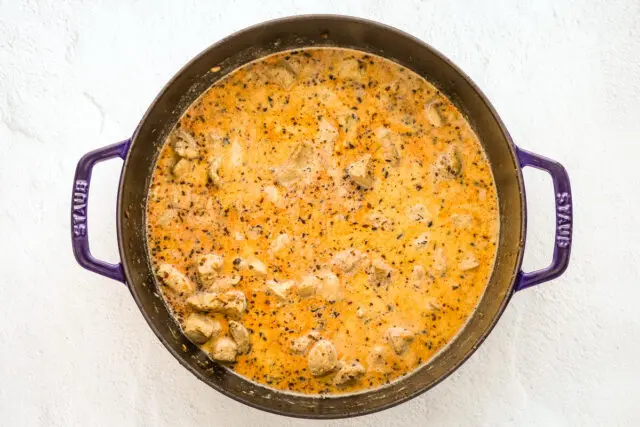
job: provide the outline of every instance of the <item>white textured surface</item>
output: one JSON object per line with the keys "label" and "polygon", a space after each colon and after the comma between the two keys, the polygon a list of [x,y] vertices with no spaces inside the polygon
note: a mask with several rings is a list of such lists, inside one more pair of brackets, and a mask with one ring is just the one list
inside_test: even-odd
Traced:
{"label": "white textured surface", "polygon": [[[423,396],[386,412],[330,425],[583,426],[639,425],[640,279],[639,269],[640,151],[640,2],[636,0],[546,0],[531,2],[498,1],[314,2],[291,0],[267,4],[232,0],[213,2],[110,2],[0,0],[0,286],[0,415],[3,425],[102,425],[106,426],[179,425],[303,425],[304,421],[286,419],[247,408],[213,391],[180,366],[152,334],[124,286],[80,269],[71,255],[68,222],[71,181],[76,162],[84,152],[127,137],[159,89],[192,56],[227,34],[266,19],[300,13],[333,12],[370,18],[396,26],[432,44],[465,70],[488,95],[519,145],[564,162],[572,178],[576,218],[572,265],[564,277],[515,296],[495,330],[475,355],[449,379]],[[94,254],[107,259],[117,259],[114,216],[119,161],[100,165],[93,176],[90,229]],[[550,182],[544,174],[526,171],[531,219],[525,266],[532,268],[544,265],[550,257],[553,206]]]}

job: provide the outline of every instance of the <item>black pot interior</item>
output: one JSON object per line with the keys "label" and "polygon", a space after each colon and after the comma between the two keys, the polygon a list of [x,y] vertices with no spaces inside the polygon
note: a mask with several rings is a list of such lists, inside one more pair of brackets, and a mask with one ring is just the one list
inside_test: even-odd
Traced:
{"label": "black pot interior", "polygon": [[[291,416],[315,418],[333,418],[360,415],[389,407],[411,398],[435,385],[459,366],[483,340],[493,327],[511,296],[513,284],[521,261],[525,222],[521,175],[510,139],[492,108],[469,79],[437,52],[412,37],[386,26],[353,18],[330,16],[303,16],[273,21],[242,31],[212,46],[182,69],[158,96],[141,122],[134,136],[121,180],[118,209],[119,241],[121,254],[130,289],[146,320],[163,343],[182,364],[210,386],[239,401],[264,410]],[[387,57],[417,72],[445,93],[468,118],[484,146],[493,170],[499,198],[501,230],[495,268],[486,291],[474,315],[454,341],[429,363],[412,374],[383,388],[357,394],[326,398],[283,393],[252,383],[219,366],[185,338],[161,298],[152,275],[145,242],[145,205],[153,165],[166,136],[189,105],[217,79],[241,65],[266,55],[285,50],[311,46],[336,46],[353,48]],[[209,71],[216,66],[222,67],[219,72]]]}

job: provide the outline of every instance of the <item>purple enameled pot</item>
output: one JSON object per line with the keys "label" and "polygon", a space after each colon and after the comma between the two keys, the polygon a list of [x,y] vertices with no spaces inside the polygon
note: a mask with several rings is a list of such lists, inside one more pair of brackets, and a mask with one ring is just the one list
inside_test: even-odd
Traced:
{"label": "purple enameled pot", "polygon": [[[556,278],[566,270],[570,257],[572,233],[572,200],[569,180],[563,165],[515,146],[497,114],[486,98],[469,78],[441,54],[426,44],[398,30],[372,21],[340,16],[314,15],[287,18],[266,22],[239,32],[213,45],[187,64],[164,88],[151,105],[131,138],[86,154],[79,161],[73,183],[71,218],[73,252],[79,264],[89,270],[126,284],[152,330],[177,360],[204,382],[230,397],[253,407],[288,416],[312,418],[335,418],[355,416],[382,410],[412,398],[429,389],[445,378],[464,362],[483,341],[495,325],[514,292]],[[412,69],[432,83],[452,101],[468,119],[483,145],[492,168],[498,194],[500,214],[500,232],[495,265],[485,293],[467,324],[451,343],[437,354],[429,363],[410,374],[382,388],[333,397],[285,393],[251,382],[217,364],[184,336],[160,296],[152,271],[145,240],[145,215],[148,190],[155,161],[166,137],[189,105],[213,83],[240,66],[261,57],[286,50],[313,46],[345,47],[380,55]],[[88,195],[92,168],[97,162],[120,157],[124,162],[118,191],[117,226],[121,263],[110,265],[91,256],[88,243],[87,216]],[[520,268],[525,245],[526,208],[522,169],[528,166],[548,172],[553,180],[556,211],[556,228],[552,263],[545,268],[532,272],[523,272]]]}

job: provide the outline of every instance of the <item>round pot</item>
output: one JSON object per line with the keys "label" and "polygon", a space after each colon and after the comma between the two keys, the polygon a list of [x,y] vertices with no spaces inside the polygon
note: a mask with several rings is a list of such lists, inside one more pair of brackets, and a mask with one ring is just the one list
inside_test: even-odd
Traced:
{"label": "round pot", "polygon": [[[382,410],[410,399],[431,388],[458,368],[484,340],[496,323],[514,292],[554,278],[563,273],[569,261],[572,232],[572,204],[569,180],[565,169],[558,163],[516,147],[490,103],[470,79],[447,59],[428,45],[396,29],[377,23],[349,17],[317,15],[286,18],[267,22],[241,31],[213,45],[183,67],[163,89],[147,111],[131,138],[86,154],[78,163],[73,185],[71,221],[73,250],[79,264],[89,270],[126,284],[152,330],[179,362],[211,387],[238,401],[263,410],[289,416],[313,418],[334,418],[355,416]],[[438,353],[428,364],[382,388],[334,397],[294,394],[279,391],[248,381],[214,362],[183,335],[157,290],[147,250],[145,236],[145,215],[147,194],[155,161],[167,135],[190,104],[214,82],[243,64],[276,52],[310,46],[331,46],[351,48],[383,56],[407,67],[424,77],[446,95],[468,119],[484,147],[492,169],[499,198],[500,232],[495,265],[485,293],[467,324],[451,343]],[[531,166],[548,172],[553,180],[556,204],[556,229],[553,260],[547,268],[525,274],[520,268],[525,244],[526,216],[525,194],[521,168]],[[91,171],[95,163],[116,157],[124,159],[118,192],[117,215],[117,231],[121,264],[111,264],[95,259],[88,249],[87,208]]]}

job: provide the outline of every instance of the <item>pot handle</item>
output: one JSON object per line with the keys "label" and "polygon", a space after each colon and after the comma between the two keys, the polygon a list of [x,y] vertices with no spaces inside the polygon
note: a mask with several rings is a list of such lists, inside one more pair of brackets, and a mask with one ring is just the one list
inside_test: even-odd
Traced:
{"label": "pot handle", "polygon": [[130,139],[104,147],[85,154],[78,162],[73,183],[71,211],[72,246],[74,255],[78,263],[83,267],[88,270],[118,281],[125,283],[125,278],[122,263],[112,264],[94,258],[90,252],[88,238],[87,218],[88,196],[92,170],[95,164],[112,158],[119,157],[125,160],[130,144]]}
{"label": "pot handle", "polygon": [[572,198],[569,178],[565,169],[560,163],[528,151],[516,147],[517,153],[521,167],[530,166],[548,172],[551,176],[553,183],[555,194],[556,226],[555,235],[555,243],[552,262],[548,267],[528,273],[520,271],[515,289],[517,291],[551,280],[561,275],[566,269],[569,263],[572,241],[572,231],[573,219]]}

